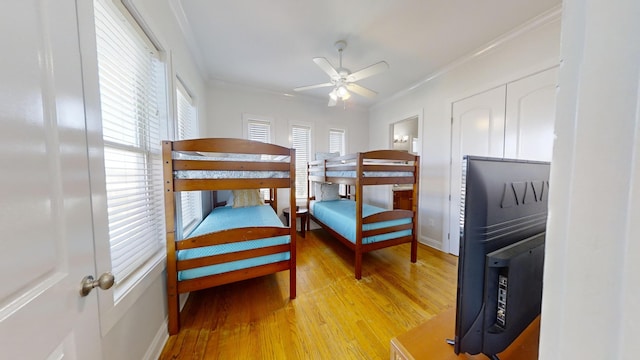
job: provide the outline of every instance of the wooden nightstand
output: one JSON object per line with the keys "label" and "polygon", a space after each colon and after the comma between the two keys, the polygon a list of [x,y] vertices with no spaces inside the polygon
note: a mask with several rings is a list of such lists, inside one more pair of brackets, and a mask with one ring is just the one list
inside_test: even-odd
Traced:
{"label": "wooden nightstand", "polygon": [[395,209],[412,210],[413,194],[413,189],[393,189],[393,208]]}

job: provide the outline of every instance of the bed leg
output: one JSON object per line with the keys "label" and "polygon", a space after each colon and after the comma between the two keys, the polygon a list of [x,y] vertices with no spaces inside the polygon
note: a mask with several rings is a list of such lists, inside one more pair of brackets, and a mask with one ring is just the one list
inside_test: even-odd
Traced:
{"label": "bed leg", "polygon": [[292,300],[296,298],[296,267],[295,262],[290,269],[290,300]]}
{"label": "bed leg", "polygon": [[177,293],[168,294],[168,327],[169,335],[174,335],[178,333],[180,328],[179,309],[179,297]]}
{"label": "bed leg", "polygon": [[358,280],[360,280],[362,276],[362,253],[356,251],[355,262],[355,278]]}
{"label": "bed leg", "polygon": [[417,261],[417,239],[414,237],[411,244],[411,261],[412,263],[416,263]]}

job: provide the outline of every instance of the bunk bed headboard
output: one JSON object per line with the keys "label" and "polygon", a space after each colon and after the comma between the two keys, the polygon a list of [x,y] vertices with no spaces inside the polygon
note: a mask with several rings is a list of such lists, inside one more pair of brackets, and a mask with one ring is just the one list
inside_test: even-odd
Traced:
{"label": "bunk bed headboard", "polygon": [[277,213],[277,188],[290,188],[290,203],[295,204],[295,150],[277,145],[242,139],[228,138],[200,138],[175,141],[163,141],[163,162],[165,197],[165,213],[167,232],[175,233],[175,213],[175,193],[182,191],[202,191],[260,189],[270,189],[269,203]]}

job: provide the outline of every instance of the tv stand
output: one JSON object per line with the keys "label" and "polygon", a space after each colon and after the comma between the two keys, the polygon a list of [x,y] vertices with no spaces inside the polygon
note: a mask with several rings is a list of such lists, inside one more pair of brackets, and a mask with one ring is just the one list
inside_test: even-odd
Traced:
{"label": "tv stand", "polygon": [[[488,355],[480,354],[474,355],[464,354],[456,355],[451,345],[447,340],[454,333],[455,321],[455,308],[451,308],[432,318],[415,328],[391,340],[390,359],[395,360],[434,359],[444,360],[463,359],[486,360]],[[537,360],[538,355],[539,328],[540,324],[538,316],[507,349],[499,354],[503,360]],[[498,354],[488,357],[493,360],[498,358]]]}

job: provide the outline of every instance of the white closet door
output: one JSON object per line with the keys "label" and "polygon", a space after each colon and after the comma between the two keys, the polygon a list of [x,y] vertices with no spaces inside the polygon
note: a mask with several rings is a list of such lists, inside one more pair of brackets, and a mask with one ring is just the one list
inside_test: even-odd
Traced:
{"label": "white closet door", "polygon": [[458,256],[460,237],[459,219],[461,180],[461,170],[463,155],[470,155],[500,157],[504,157],[504,139],[505,99],[506,85],[496,88],[453,103],[452,108],[452,127],[451,170],[450,185],[451,193],[449,223],[449,252]]}
{"label": "white closet door", "polygon": [[557,68],[553,68],[511,83],[507,84],[506,121],[505,126],[505,157],[530,160],[551,161],[553,148],[554,136],[555,106],[557,75]]}
{"label": "white closet door", "polygon": [[0,288],[0,359],[101,359],[101,351],[96,292],[82,298],[79,293],[81,280],[87,275],[95,275],[94,250],[90,196],[88,159],[76,10],[76,2],[72,0],[44,1],[38,0],[5,1],[0,17],[0,45],[4,51],[0,59],[0,145],[0,165],[3,175],[0,179],[0,226],[2,230],[0,258],[3,278]]}

